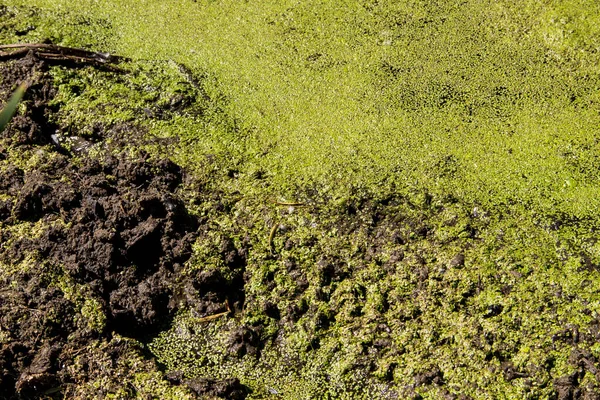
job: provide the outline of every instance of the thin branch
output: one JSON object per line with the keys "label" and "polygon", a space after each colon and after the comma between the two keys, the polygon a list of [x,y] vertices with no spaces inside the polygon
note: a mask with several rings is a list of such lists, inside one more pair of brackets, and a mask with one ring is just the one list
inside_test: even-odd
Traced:
{"label": "thin branch", "polygon": [[43,43],[23,43],[21,44],[16,44],[0,45],[0,49],[28,49],[36,51],[40,50],[44,50],[49,53],[58,54],[66,56],[72,56],[84,58],[90,60],[94,60],[101,63],[116,63],[127,59],[126,58],[112,55],[108,53],[94,52],[79,48],[75,48]]}

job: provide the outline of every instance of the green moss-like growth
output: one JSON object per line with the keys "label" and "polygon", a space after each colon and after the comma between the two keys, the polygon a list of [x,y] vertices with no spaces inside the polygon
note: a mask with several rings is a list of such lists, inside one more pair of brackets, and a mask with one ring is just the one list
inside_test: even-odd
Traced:
{"label": "green moss-like growth", "polygon": [[[147,129],[147,138],[130,145],[167,155],[188,170],[187,186],[180,192],[191,211],[203,221],[203,229],[182,276],[213,272],[227,283],[242,278],[243,308],[208,322],[193,309],[182,310],[172,325],[148,345],[167,370],[181,370],[188,378],[238,378],[253,391],[249,398],[388,398],[393,395],[438,399],[462,393],[473,398],[552,398],[562,386],[555,382],[576,372],[579,387],[597,390],[599,382],[585,362],[597,363],[600,351],[593,338],[600,310],[598,291],[600,252],[596,238],[600,194],[598,182],[599,92],[597,6],[592,2],[427,1],[261,2],[171,2],[35,0],[40,9],[9,8],[14,26],[36,25],[18,38],[2,33],[2,41],[51,39],[55,43],[112,51],[131,58],[122,73],[54,68],[52,73],[58,88],[56,122],[67,139],[72,129],[92,143],[97,124],[119,135],[120,124],[137,124]],[[92,329],[102,328],[96,305],[81,299],[79,311]],[[151,374],[140,373],[147,393],[162,393]],[[224,254],[223,243],[235,249],[243,260],[233,267]],[[10,161],[23,167],[38,162],[34,153]],[[274,201],[302,202],[304,207],[278,206]],[[95,151],[122,151],[102,142]],[[58,35],[58,17],[70,22]]]}
{"label": "green moss-like growth", "polygon": [[[451,387],[474,398],[492,396],[545,398],[555,392],[549,382],[574,370],[568,359],[572,345],[555,340],[566,329],[589,326],[594,320],[592,309],[599,299],[590,283],[599,280],[598,270],[586,270],[576,249],[569,227],[555,232],[519,218],[525,211],[519,207],[501,217],[480,207],[472,209],[434,197],[420,207],[421,195],[413,199],[393,197],[383,202],[372,200],[360,205],[351,199],[340,199],[337,206],[325,206],[313,211],[297,210],[279,217],[282,231],[275,240],[279,255],[274,259],[266,245],[255,247],[246,269],[245,312],[231,320],[197,323],[182,314],[172,329],[155,340],[151,348],[169,369],[180,370],[191,376],[218,377],[236,376],[255,391],[253,399],[277,393],[285,398],[358,398],[385,398],[394,391],[406,397],[419,393],[427,398],[440,398]],[[265,346],[259,359],[248,355],[240,361],[231,354],[231,334],[242,326],[260,326]],[[231,210],[243,219],[244,205]],[[560,237],[566,242],[560,249],[555,246]],[[279,316],[273,319],[272,309],[277,308]],[[511,367],[515,375],[508,375]]]}

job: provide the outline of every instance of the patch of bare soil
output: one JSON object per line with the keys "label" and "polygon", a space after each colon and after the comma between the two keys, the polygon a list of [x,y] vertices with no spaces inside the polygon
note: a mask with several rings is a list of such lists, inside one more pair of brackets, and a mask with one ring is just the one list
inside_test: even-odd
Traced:
{"label": "patch of bare soil", "polygon": [[[123,337],[144,341],[168,325],[178,307],[191,301],[206,309],[222,303],[226,297],[243,302],[239,280],[234,284],[217,277],[193,277],[184,282],[177,274],[191,254],[191,245],[198,236],[202,222],[188,213],[177,193],[184,177],[181,168],[167,159],[152,158],[141,150],[133,156],[118,153],[132,140],[141,140],[145,132],[134,126],[99,127],[95,137],[97,143],[111,138],[108,156],[90,157],[65,150],[52,136],[57,129],[49,121],[49,117],[55,110],[48,104],[56,93],[47,74],[47,63],[30,53],[26,57],[0,65],[2,79],[0,95],[5,100],[20,81],[29,80],[30,85],[24,99],[27,110],[14,118],[8,129],[1,133],[0,159],[6,159],[9,152],[37,152],[40,162],[26,170],[13,165],[5,165],[0,172],[0,266],[29,265],[14,272],[0,274],[0,392],[5,399],[75,396],[77,385],[102,377],[108,384],[97,393],[99,397],[122,388],[121,373],[158,371],[152,358],[143,358],[143,349],[129,341],[117,339]],[[190,394],[245,398],[246,389],[236,380],[220,382],[196,381],[165,376],[164,383],[168,385],[186,385]],[[194,288],[215,284],[218,296],[201,298],[193,293]],[[32,236],[21,235],[14,227],[29,223],[39,223],[39,233]],[[124,360],[133,354],[141,357],[145,362],[128,371],[122,371]],[[234,257],[235,268],[244,263],[235,249],[225,249],[223,257]],[[77,299],[92,299],[98,310],[90,310],[77,303]],[[66,285],[59,282],[66,282],[81,293],[67,293]],[[95,318],[100,322],[95,325],[88,322]],[[173,295],[187,291],[187,296]],[[135,387],[129,393],[135,397]]]}

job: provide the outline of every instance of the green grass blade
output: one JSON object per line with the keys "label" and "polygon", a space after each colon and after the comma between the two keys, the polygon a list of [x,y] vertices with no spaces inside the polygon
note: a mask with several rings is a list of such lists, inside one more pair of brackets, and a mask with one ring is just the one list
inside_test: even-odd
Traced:
{"label": "green grass blade", "polygon": [[16,90],[11,97],[5,107],[0,113],[0,132],[4,131],[6,126],[15,113],[19,103],[23,96],[25,92],[26,88],[26,84],[22,83]]}

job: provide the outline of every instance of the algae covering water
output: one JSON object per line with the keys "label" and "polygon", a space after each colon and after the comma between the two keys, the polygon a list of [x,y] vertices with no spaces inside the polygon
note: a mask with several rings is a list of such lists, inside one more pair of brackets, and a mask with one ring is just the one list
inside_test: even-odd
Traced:
{"label": "algae covering water", "polygon": [[[49,121],[64,138],[62,145],[77,161],[80,139],[91,145],[85,156],[101,160],[113,153],[135,155],[140,148],[152,156],[169,158],[187,172],[176,194],[199,223],[190,257],[164,284],[177,311],[157,333],[139,339],[160,365],[161,373],[131,369],[123,379],[136,388],[129,396],[234,396],[225,383],[237,378],[243,387],[234,395],[249,398],[473,398],[592,398],[600,392],[600,320],[598,219],[600,152],[600,6],[595,1],[288,1],[266,2],[212,1],[80,1],[39,0],[5,2],[0,9],[1,43],[43,42],[109,52],[130,58],[120,72],[53,66],[49,71],[55,90]],[[124,125],[138,128],[149,139],[116,149],[98,139],[98,131],[116,131]],[[15,165],[27,172],[40,162],[33,151],[22,153],[8,141],[1,171]],[[88,308],[88,321],[104,321],[102,301],[84,294],[73,300],[76,309]],[[81,384],[84,391],[113,384],[105,377]],[[27,224],[2,223],[13,235],[33,229]],[[1,272],[6,280],[21,264],[4,261]],[[121,392],[105,389],[107,395],[122,396]],[[7,188],[2,201],[15,196]]]}

